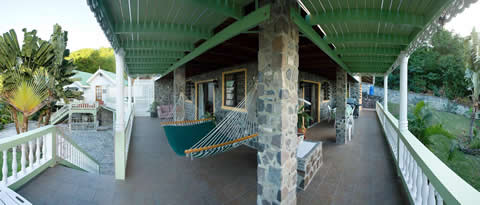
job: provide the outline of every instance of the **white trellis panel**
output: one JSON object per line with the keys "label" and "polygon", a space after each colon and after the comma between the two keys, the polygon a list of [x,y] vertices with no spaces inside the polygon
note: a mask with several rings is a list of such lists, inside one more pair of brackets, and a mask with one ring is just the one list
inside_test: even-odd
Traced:
{"label": "white trellis panel", "polygon": [[154,100],[154,80],[152,79],[136,79],[133,84],[134,89],[133,93],[135,101],[135,116],[149,116],[149,109]]}

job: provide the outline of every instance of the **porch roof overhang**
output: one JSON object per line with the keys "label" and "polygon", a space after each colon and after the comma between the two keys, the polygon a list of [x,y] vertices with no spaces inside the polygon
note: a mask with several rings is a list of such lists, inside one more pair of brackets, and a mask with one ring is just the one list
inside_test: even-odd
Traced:
{"label": "porch roof overhang", "polygon": [[[400,53],[410,55],[417,48],[425,45],[436,29],[478,0],[425,0],[421,1],[411,0],[370,0],[360,1],[298,0],[303,12],[292,10],[291,15],[301,32],[314,42],[340,66],[351,73],[370,73],[374,74],[389,73],[399,65]],[[316,32],[312,27],[318,27]]]}
{"label": "porch roof overhang", "polygon": [[[126,68],[128,75],[155,74],[164,75],[187,63],[197,64],[196,58],[200,56],[203,62],[210,59],[204,57],[215,53],[206,53],[211,49],[241,34],[247,34],[259,24],[270,17],[270,5],[259,7],[257,0],[177,0],[155,1],[127,0],[86,0],[98,21],[112,46],[115,50],[124,49]],[[300,32],[322,51],[332,62],[350,73],[388,73],[398,66],[400,53],[411,54],[416,48],[422,46],[438,27],[477,0],[426,0],[419,2],[412,0],[370,0],[360,1],[298,0],[300,8],[291,8],[291,17],[299,28]],[[225,63],[216,55],[219,64]]]}

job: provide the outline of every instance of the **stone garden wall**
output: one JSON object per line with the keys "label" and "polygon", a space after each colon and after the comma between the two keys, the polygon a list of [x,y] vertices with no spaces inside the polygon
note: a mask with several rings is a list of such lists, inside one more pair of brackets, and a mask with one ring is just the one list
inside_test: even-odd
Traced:
{"label": "stone garden wall", "polygon": [[[442,111],[449,112],[457,114],[467,116],[468,118],[468,113],[470,109],[469,107],[453,102],[445,98],[427,95],[409,92],[408,95],[408,104],[413,105],[421,101],[426,102],[431,108]],[[377,99],[380,99],[381,102],[383,102],[384,91],[383,87],[379,87],[375,86],[374,91],[374,96],[376,97],[366,97],[368,93],[370,84],[366,83],[362,83],[362,90],[367,92],[363,93],[365,101],[365,100],[370,101]],[[397,90],[388,89],[388,101],[392,103],[400,103],[400,92]],[[366,100],[365,98],[370,98]]]}

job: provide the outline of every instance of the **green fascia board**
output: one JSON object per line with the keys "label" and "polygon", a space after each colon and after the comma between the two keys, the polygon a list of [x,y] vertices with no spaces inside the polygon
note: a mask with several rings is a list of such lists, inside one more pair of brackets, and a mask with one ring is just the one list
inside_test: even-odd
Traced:
{"label": "green fascia board", "polygon": [[231,38],[247,30],[256,26],[262,22],[270,18],[270,5],[267,5],[250,13],[250,14],[235,22],[225,28],[200,45],[191,52],[181,59],[167,70],[164,75],[183,65],[198,56],[210,49]]}
{"label": "green fascia board", "polygon": [[388,66],[387,68],[358,68],[352,67],[351,70],[351,72],[356,73],[385,73],[386,70],[388,70]]}
{"label": "green fascia board", "polygon": [[176,52],[169,51],[171,52],[152,50],[127,50],[126,53],[125,57],[126,59],[133,58],[154,58],[177,59],[181,58],[185,55],[184,52],[180,51]]}
{"label": "green fascia board", "polygon": [[348,63],[349,67],[390,67],[393,63],[394,62],[390,63],[373,62],[364,61],[362,62]]}
{"label": "green fascia board", "polygon": [[154,50],[173,51],[189,51],[193,50],[194,46],[193,43],[188,42],[172,41],[163,41],[143,40],[140,40],[136,41],[125,41],[121,43],[122,48],[126,49],[127,50]]}
{"label": "green fascia board", "polygon": [[373,56],[371,55],[380,56],[398,56],[402,50],[398,48],[380,48],[368,47],[364,47],[362,48],[338,48],[337,47],[336,52],[342,55],[364,55]]}
{"label": "green fascia board", "polygon": [[243,16],[243,10],[240,6],[236,5],[235,1],[233,0],[185,0],[185,3],[190,3],[199,7],[207,8],[212,10],[218,13],[226,16],[231,17],[237,20],[241,19]]}
{"label": "green fascia board", "polygon": [[342,57],[343,61],[347,63],[362,62],[369,62],[386,63],[393,63],[396,59],[395,57],[391,56],[371,56],[367,57],[361,56],[344,56],[346,57]]}
{"label": "green fascia board", "polygon": [[111,44],[113,48],[117,51],[120,47],[120,42],[114,32],[113,27],[110,22],[112,22],[110,18],[111,16],[109,12],[105,9],[104,5],[103,0],[87,0],[88,5],[89,5],[91,10],[95,15],[95,16],[105,35]]}
{"label": "green fascia board", "polygon": [[333,35],[325,36],[324,39],[329,42],[332,43],[368,43],[383,44],[404,45],[408,45],[410,42],[409,37],[408,35],[388,34],[365,33],[347,33],[345,34]]}
{"label": "green fascia board", "polygon": [[343,62],[335,51],[331,49],[326,41],[320,37],[320,36],[303,18],[294,8],[291,8],[290,14],[292,19],[298,27],[300,31],[316,45],[341,67],[348,72],[349,70],[348,66]]}
{"label": "green fascia board", "polygon": [[126,58],[125,61],[125,63],[130,64],[153,64],[166,63],[170,63],[172,64],[176,62],[178,60],[171,58]]}
{"label": "green fascia board", "polygon": [[194,37],[200,39],[207,39],[211,37],[212,33],[208,27],[204,27],[193,25],[182,24],[166,23],[152,23],[146,24],[133,24],[129,23],[115,24],[114,26],[114,30],[116,34],[132,33],[168,33],[173,34],[179,36],[185,36]]}
{"label": "green fascia board", "polygon": [[349,23],[353,24],[360,23],[385,23],[397,25],[407,25],[422,28],[426,23],[425,17],[421,15],[411,14],[413,13],[397,12],[396,10],[392,11],[376,9],[361,9],[359,8],[355,9],[339,9],[331,11],[322,12],[321,14],[315,14],[307,15],[306,18],[307,22],[311,25],[334,24],[342,24]]}
{"label": "green fascia board", "polygon": [[160,67],[161,68],[167,68],[171,66],[171,63],[157,64],[152,63],[150,64],[127,64],[127,66],[129,69],[133,69],[142,68],[140,69],[147,68],[156,68]]}

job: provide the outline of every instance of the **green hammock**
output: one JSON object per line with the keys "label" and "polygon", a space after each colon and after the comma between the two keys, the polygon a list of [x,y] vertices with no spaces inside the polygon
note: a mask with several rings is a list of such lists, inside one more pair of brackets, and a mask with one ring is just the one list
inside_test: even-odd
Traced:
{"label": "green hammock", "polygon": [[163,126],[169,144],[176,154],[181,156],[185,156],[185,150],[189,149],[209,133],[215,126],[214,122],[211,120],[200,122],[199,123],[178,125],[179,124],[173,124],[169,125],[167,124]]}

